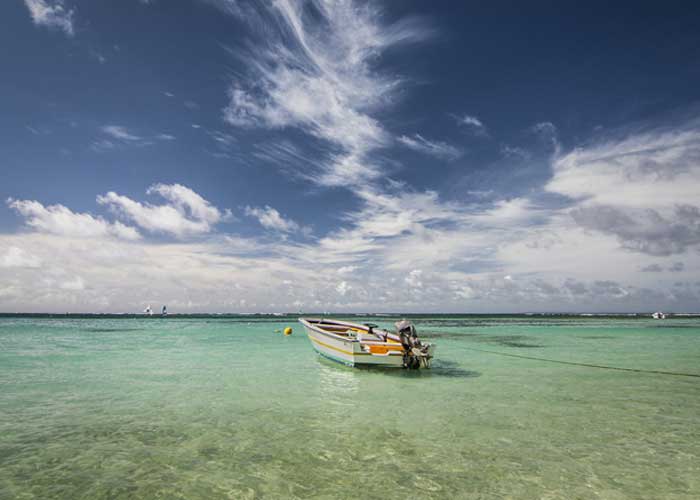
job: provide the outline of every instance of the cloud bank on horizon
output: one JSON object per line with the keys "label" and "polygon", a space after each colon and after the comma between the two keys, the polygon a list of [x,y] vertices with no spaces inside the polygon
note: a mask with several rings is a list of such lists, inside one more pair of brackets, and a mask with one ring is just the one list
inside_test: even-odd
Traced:
{"label": "cloud bank on horizon", "polygon": [[[460,312],[699,310],[700,293],[700,123],[696,108],[699,75],[692,69],[700,39],[681,13],[667,13],[677,24],[673,64],[660,47],[649,53],[647,68],[635,63],[628,42],[641,32],[652,14],[641,9],[621,34],[578,22],[572,34],[552,28],[530,47],[511,33],[512,56],[489,38],[507,12],[422,5],[385,5],[356,1],[281,0],[266,6],[241,0],[193,0],[174,10],[162,2],[127,2],[109,11],[85,1],[25,0],[0,12],[16,22],[8,36],[25,41],[23,50],[3,61],[15,90],[6,90],[14,106],[0,118],[5,137],[0,217],[0,311],[141,311],[145,303],[166,303],[173,312],[373,311]],[[583,53],[573,52],[579,35],[601,40]],[[537,62],[538,73],[517,65],[525,56]],[[640,77],[660,69],[667,71],[650,83]],[[571,67],[573,55],[590,73]]]}

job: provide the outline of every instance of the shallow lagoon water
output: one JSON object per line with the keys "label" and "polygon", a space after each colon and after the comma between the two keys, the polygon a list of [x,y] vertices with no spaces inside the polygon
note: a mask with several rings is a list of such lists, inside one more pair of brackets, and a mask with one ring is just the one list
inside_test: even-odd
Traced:
{"label": "shallow lagoon water", "polygon": [[[340,366],[317,356],[294,318],[199,317],[195,318],[0,318],[0,498],[113,498],[335,498],[700,499],[700,378],[609,370],[504,356],[495,353],[628,368],[700,374],[700,319],[576,318],[507,316],[495,317],[413,317],[422,336],[439,345],[433,370],[421,372],[361,370]],[[394,318],[359,318],[389,327]],[[274,332],[290,325],[295,331],[289,338]]]}

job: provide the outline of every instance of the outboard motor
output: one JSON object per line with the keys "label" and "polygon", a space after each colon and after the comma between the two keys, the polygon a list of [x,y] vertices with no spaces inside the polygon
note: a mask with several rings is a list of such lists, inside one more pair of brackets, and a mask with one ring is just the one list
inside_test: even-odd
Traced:
{"label": "outboard motor", "polygon": [[429,351],[430,345],[424,345],[418,338],[415,327],[412,323],[406,320],[402,320],[394,324],[396,328],[401,343],[404,350],[403,362],[404,368],[416,369],[422,366],[429,367],[431,357]]}

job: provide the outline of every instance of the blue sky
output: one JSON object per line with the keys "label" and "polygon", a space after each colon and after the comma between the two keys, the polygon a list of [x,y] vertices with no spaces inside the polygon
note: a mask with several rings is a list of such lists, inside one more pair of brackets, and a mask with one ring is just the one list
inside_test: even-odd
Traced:
{"label": "blue sky", "polygon": [[110,1],[11,0],[0,5],[1,102],[0,311],[140,311],[147,304],[167,304],[173,312],[220,311],[426,311],[459,312],[698,310],[700,287],[700,122],[697,93],[700,88],[700,8],[692,3],[591,2],[584,5],[573,2],[409,2],[188,0]]}

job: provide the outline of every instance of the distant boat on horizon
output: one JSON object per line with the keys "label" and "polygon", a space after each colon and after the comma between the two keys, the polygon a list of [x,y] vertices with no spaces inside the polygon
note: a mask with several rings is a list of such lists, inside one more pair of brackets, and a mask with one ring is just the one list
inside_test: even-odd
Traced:
{"label": "distant boat on horizon", "polygon": [[167,314],[167,306],[165,305],[163,305],[161,315],[163,316],[167,316],[168,312]]}
{"label": "distant boat on horizon", "polygon": [[666,319],[666,314],[662,312],[658,311],[652,314],[652,318],[655,319]]}
{"label": "distant boat on horizon", "polygon": [[149,315],[153,315],[153,312],[150,305],[149,304],[143,312],[144,314]]}

